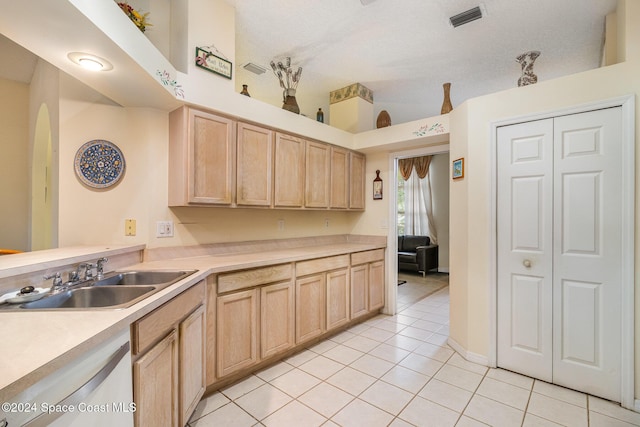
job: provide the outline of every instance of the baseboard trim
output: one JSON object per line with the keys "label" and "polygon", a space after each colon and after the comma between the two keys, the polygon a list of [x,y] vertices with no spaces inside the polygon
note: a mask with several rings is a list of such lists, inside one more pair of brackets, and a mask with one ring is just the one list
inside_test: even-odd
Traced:
{"label": "baseboard trim", "polygon": [[636,399],[635,402],[633,410],[636,412],[640,413],[640,399]]}
{"label": "baseboard trim", "polygon": [[473,363],[479,364],[485,366],[489,366],[489,361],[488,357],[475,353],[466,350],[465,348],[450,337],[449,337],[447,342],[449,346],[450,346],[466,360]]}
{"label": "baseboard trim", "polygon": [[438,270],[439,273],[445,273],[449,274],[449,268],[447,267],[439,267]]}

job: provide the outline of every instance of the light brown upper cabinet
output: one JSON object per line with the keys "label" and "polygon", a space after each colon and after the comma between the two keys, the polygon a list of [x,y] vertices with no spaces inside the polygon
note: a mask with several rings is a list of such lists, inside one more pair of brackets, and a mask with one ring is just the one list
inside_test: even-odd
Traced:
{"label": "light brown upper cabinet", "polygon": [[365,187],[365,157],[363,154],[356,152],[350,152],[350,166],[349,164],[350,180],[349,209],[362,210],[365,208],[365,197],[364,193]]}
{"label": "light brown upper cabinet", "polygon": [[330,208],[335,209],[347,209],[349,205],[349,151],[335,146],[331,146],[331,167],[330,190]]}
{"label": "light brown upper cabinet", "polygon": [[275,155],[274,194],[274,205],[277,207],[302,207],[304,198],[305,162],[305,140],[285,134],[276,132]]}
{"label": "light brown upper cabinet", "polygon": [[305,191],[305,207],[312,208],[327,208],[329,204],[330,174],[330,156],[331,152],[330,145],[322,143],[307,141],[306,146],[306,168]]}
{"label": "light brown upper cabinet", "polygon": [[237,126],[237,191],[237,205],[252,206],[270,206],[272,202],[273,151],[274,143],[274,132],[269,129],[239,122]]}
{"label": "light brown upper cabinet", "polygon": [[169,173],[169,206],[199,205],[231,205],[235,186],[235,122],[230,119],[194,109],[186,106],[170,113]]}
{"label": "light brown upper cabinet", "polygon": [[314,141],[280,132],[270,128],[237,121],[231,118],[187,106],[183,106],[169,114],[169,174],[168,196],[169,206],[202,206],[306,209],[365,210],[365,156],[360,153],[319,141]]}

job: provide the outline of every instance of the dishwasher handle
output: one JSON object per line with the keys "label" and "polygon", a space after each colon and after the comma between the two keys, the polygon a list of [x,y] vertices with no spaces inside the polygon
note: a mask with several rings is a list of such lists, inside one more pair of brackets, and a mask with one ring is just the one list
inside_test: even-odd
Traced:
{"label": "dishwasher handle", "polygon": [[[127,342],[119,348],[105,365],[90,379],[79,388],[60,401],[57,405],[65,405],[76,406],[100,386],[111,373],[123,358],[129,353],[131,343]],[[47,426],[65,413],[62,412],[54,412],[50,413],[43,413],[26,423],[24,427],[34,427]]]}

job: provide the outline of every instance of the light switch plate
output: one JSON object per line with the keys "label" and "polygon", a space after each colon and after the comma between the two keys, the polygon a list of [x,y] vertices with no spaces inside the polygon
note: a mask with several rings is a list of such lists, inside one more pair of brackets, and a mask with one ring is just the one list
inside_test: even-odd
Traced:
{"label": "light switch plate", "polygon": [[136,220],[134,219],[125,219],[125,236],[135,236],[136,234]]}
{"label": "light switch plate", "polygon": [[174,226],[173,221],[159,221],[157,222],[156,223],[156,237],[160,238],[169,237],[173,237],[174,235]]}

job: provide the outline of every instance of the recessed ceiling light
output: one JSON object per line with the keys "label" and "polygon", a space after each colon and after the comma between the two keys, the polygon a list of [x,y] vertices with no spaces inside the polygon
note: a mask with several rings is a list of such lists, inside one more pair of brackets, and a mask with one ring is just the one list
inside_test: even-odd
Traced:
{"label": "recessed ceiling light", "polygon": [[113,69],[113,65],[105,59],[97,56],[82,52],[72,52],[68,54],[68,58],[73,62],[78,65],[86,69],[93,71],[107,71]]}

